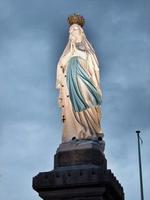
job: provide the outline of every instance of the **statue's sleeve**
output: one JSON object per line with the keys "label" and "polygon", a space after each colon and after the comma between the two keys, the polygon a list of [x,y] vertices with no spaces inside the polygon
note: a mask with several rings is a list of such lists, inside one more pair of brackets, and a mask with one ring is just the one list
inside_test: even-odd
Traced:
{"label": "statue's sleeve", "polygon": [[62,83],[63,73],[63,67],[61,61],[61,59],[60,59],[57,65],[56,78],[56,88],[59,89],[60,89]]}

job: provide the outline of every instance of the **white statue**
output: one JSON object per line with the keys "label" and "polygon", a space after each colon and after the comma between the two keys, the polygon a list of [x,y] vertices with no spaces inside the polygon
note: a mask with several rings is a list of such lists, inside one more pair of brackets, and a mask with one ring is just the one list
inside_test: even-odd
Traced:
{"label": "white statue", "polygon": [[56,88],[59,89],[59,94],[58,103],[62,111],[63,131],[62,142],[68,142],[74,138],[79,139],[91,139],[98,138],[102,139],[103,135],[101,127],[101,111],[102,93],[100,87],[99,68],[99,64],[94,50],[91,45],[87,39],[82,27],[83,23],[83,17],[75,14],[74,16],[70,16],[69,21],[70,25],[69,32],[69,40],[67,45],[62,55],[59,60],[57,67]]}

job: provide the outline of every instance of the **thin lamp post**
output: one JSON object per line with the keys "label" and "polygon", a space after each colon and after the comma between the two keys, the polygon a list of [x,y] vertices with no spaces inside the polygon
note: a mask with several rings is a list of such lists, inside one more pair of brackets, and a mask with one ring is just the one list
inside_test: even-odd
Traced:
{"label": "thin lamp post", "polygon": [[139,169],[140,183],[141,196],[141,200],[144,200],[143,185],[142,170],[141,154],[140,143],[140,142],[144,143],[143,142],[140,136],[140,131],[138,130],[136,131],[137,135],[138,147],[138,153],[139,165]]}

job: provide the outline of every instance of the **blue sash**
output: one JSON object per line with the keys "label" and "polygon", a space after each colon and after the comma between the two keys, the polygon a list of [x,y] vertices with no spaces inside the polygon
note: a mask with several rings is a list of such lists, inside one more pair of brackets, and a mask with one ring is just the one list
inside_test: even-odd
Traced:
{"label": "blue sash", "polygon": [[[100,94],[97,90],[92,81],[89,77],[85,70],[84,70],[80,64],[79,59],[78,61],[78,56],[74,56],[69,60],[67,68],[67,84],[69,92],[70,99],[74,110],[75,112],[79,112],[88,109],[86,108],[94,107],[98,105],[101,105],[102,101],[101,95]],[[81,90],[78,84],[77,78],[78,78],[83,81],[83,82],[87,88],[90,96],[91,98],[91,102],[92,106],[87,104],[82,95],[82,87]]]}

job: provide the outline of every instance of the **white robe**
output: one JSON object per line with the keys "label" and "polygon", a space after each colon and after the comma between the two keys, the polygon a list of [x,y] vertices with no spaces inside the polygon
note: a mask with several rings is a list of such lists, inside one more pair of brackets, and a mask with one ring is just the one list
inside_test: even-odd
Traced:
{"label": "white robe", "polygon": [[[78,139],[86,139],[98,137],[103,137],[103,135],[101,127],[101,106],[92,107],[80,112],[74,112],[70,98],[67,84],[66,80],[67,66],[69,59],[74,56],[79,56],[82,58],[79,61],[81,65],[84,69],[92,81],[93,81],[94,85],[101,95],[102,95],[99,83],[99,69],[94,62],[94,60],[91,55],[84,51],[81,51],[77,49],[74,50],[76,51],[68,53],[65,57],[64,57],[60,59],[57,66],[56,87],[58,90],[59,88],[59,96],[58,100],[59,108],[60,106],[62,112],[61,113],[63,123],[63,127],[62,142],[66,142],[70,141],[74,136]],[[90,104],[90,100],[88,97],[87,89],[86,88],[82,81],[78,80],[80,86],[82,90],[82,94],[86,100],[88,104]]]}

